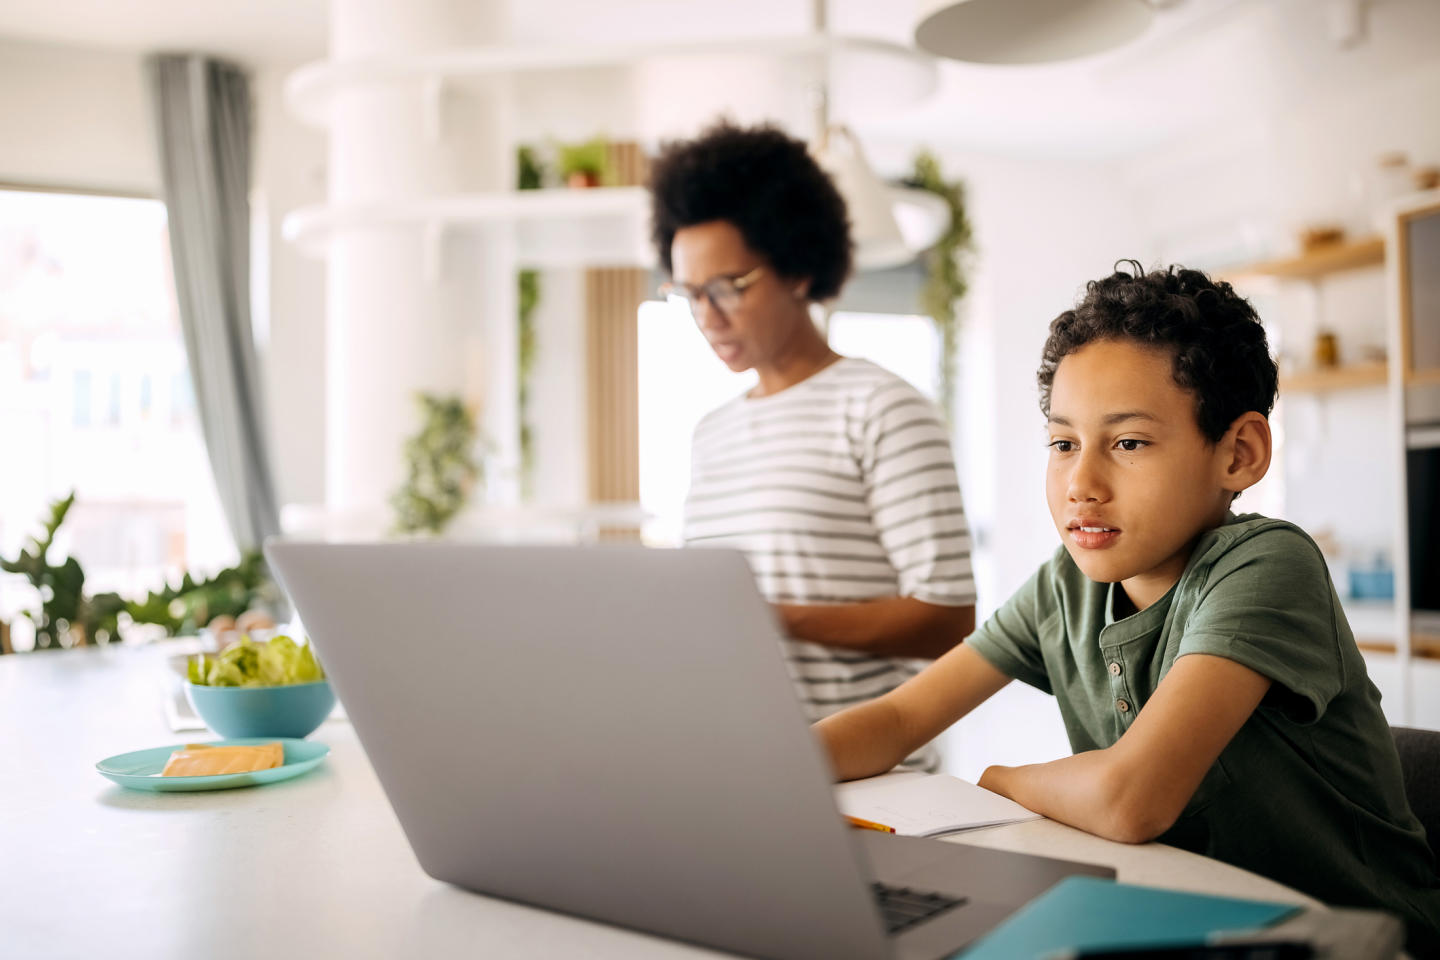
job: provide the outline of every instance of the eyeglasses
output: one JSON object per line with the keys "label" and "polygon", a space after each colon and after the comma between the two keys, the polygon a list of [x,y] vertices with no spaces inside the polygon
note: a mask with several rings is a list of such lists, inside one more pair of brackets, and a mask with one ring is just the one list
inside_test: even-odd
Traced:
{"label": "eyeglasses", "polygon": [[671,303],[685,308],[693,318],[698,302],[707,298],[715,309],[727,317],[740,305],[743,293],[763,276],[765,268],[760,266],[739,277],[715,277],[700,285],[695,285],[667,282],[659,286],[659,294]]}

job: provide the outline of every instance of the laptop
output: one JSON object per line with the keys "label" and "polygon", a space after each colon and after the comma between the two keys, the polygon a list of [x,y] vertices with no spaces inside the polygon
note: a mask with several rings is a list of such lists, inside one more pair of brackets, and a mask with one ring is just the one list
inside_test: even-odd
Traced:
{"label": "laptop", "polygon": [[773,960],[935,958],[954,953],[1068,874],[1113,877],[1107,868],[849,828],[836,811],[828,762],[802,714],[782,659],[777,626],[741,553],[721,549],[659,550],[625,546],[542,547],[441,543],[332,544],[271,541],[265,555],[301,617],[424,872],[462,888],[726,951]]}

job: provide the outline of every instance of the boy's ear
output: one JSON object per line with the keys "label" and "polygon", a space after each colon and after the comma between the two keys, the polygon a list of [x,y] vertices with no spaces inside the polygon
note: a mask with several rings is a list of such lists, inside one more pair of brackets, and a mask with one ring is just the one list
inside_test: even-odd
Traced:
{"label": "boy's ear", "polygon": [[1272,453],[1272,439],[1268,419],[1257,411],[1251,411],[1241,415],[1235,419],[1220,442],[1222,475],[1221,480],[1222,488],[1237,494],[1259,482],[1268,471]]}

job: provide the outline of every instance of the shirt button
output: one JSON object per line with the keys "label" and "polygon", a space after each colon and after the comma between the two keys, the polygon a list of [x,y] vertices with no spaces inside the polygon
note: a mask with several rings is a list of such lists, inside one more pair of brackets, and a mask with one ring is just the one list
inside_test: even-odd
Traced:
{"label": "shirt button", "polygon": [[1130,709],[1130,705],[1126,699],[1118,699],[1116,702],[1117,709],[1122,713],[1128,713]]}
{"label": "shirt button", "polygon": [[1112,662],[1108,664],[1109,673],[1115,677],[1119,677],[1122,672],[1122,668],[1120,662]]}

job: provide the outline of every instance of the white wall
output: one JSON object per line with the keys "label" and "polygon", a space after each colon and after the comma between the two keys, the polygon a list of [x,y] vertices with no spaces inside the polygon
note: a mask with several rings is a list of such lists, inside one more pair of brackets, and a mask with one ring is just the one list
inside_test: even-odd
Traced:
{"label": "white wall", "polygon": [[0,38],[0,136],[0,183],[65,187],[159,195],[159,174],[139,58],[132,55],[12,41]]}
{"label": "white wall", "polygon": [[[1335,218],[1359,232],[1368,219],[1366,174],[1383,151],[1405,150],[1415,162],[1440,163],[1440,129],[1433,107],[1440,99],[1440,62],[1363,87],[1287,103],[1282,113],[1244,117],[1114,163],[1027,161],[941,150],[946,172],[966,178],[979,249],[967,315],[961,440],[957,447],[968,509],[980,536],[981,611],[993,610],[1059,543],[1043,503],[1043,450],[1034,378],[1047,323],[1081,293],[1085,281],[1108,273],[1115,259],[1132,256],[1148,266],[1177,261],[1206,268],[1281,253],[1297,225]],[[1284,461],[1286,514],[1311,529],[1331,529],[1341,540],[1361,546],[1390,538],[1389,481],[1369,451],[1368,427],[1386,412],[1378,391],[1320,397],[1295,396],[1281,410],[1287,441]],[[1053,699],[1014,683],[946,737],[947,766],[961,776],[976,777],[989,763],[1039,762],[1068,752]],[[1382,342],[1383,278],[1375,272],[1327,280],[1319,295],[1325,322],[1340,329],[1343,360],[1359,360],[1362,346]],[[1280,291],[1256,300],[1283,346],[1298,360],[1307,356],[1315,327],[1302,293]],[[1398,678],[1377,667],[1373,675],[1392,704]],[[1419,703],[1437,679],[1421,669],[1413,678]],[[893,149],[881,152],[892,171],[903,167]]]}
{"label": "white wall", "polygon": [[[1338,223],[1353,235],[1376,232],[1376,159],[1385,152],[1404,151],[1417,164],[1440,164],[1440,129],[1434,104],[1440,101],[1440,61],[1432,60],[1398,74],[1309,95],[1300,94],[1199,130],[1160,149],[1127,158],[1119,170],[1120,184],[1134,197],[1140,226],[1162,259],[1209,267],[1295,253],[1297,231],[1307,224]],[[1374,428],[1391,417],[1383,390],[1374,388],[1332,393],[1282,395],[1275,420],[1284,446],[1271,471],[1280,488],[1280,514],[1317,535],[1331,535],[1343,552],[1339,562],[1369,565],[1395,538],[1392,496],[1399,464]],[[1342,363],[1363,362],[1366,348],[1384,344],[1385,289],[1383,271],[1371,269],[1329,277],[1318,284],[1242,285],[1268,325],[1284,369],[1310,365],[1317,326],[1337,332]],[[1440,674],[1420,664],[1413,675],[1411,724],[1435,725],[1423,707],[1440,687]],[[1392,714],[1399,700],[1399,674],[1391,657],[1370,657],[1371,672]],[[1376,617],[1361,610],[1351,617],[1356,632],[1372,631],[1394,617]]]}
{"label": "white wall", "polygon": [[1287,102],[1272,111],[1255,110],[1231,116],[1223,125],[1209,125],[1162,148],[1126,158],[1120,170],[1124,187],[1133,194],[1141,221],[1164,255],[1221,264],[1282,251],[1293,242],[1293,230],[1309,222],[1338,220],[1353,229],[1362,229],[1371,214],[1364,204],[1364,181],[1381,153],[1393,150],[1407,151],[1412,160],[1440,165],[1440,127],[1435,106],[1440,95],[1440,60],[1433,59],[1409,71],[1336,93]]}

